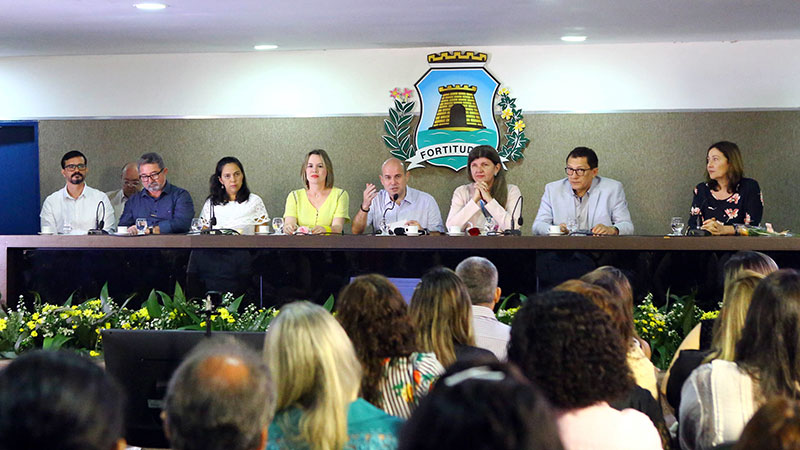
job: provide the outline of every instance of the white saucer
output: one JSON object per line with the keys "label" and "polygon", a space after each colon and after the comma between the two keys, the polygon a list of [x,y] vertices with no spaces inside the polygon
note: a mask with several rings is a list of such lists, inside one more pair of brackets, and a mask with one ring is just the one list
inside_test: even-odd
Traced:
{"label": "white saucer", "polygon": [[114,232],[113,235],[120,236],[127,236],[130,234],[127,232]]}
{"label": "white saucer", "polygon": [[38,232],[39,235],[55,235],[55,233],[48,233],[42,232]]}
{"label": "white saucer", "polygon": [[255,235],[270,235],[273,233],[267,232],[254,232]]}
{"label": "white saucer", "polygon": [[405,235],[407,236],[416,237],[421,235],[421,233],[417,232],[419,233],[406,233]]}
{"label": "white saucer", "polygon": [[548,233],[548,236],[562,236],[565,234],[561,233]]}
{"label": "white saucer", "polygon": [[465,232],[460,232],[456,233],[448,232],[447,235],[450,236],[464,236],[465,234]]}

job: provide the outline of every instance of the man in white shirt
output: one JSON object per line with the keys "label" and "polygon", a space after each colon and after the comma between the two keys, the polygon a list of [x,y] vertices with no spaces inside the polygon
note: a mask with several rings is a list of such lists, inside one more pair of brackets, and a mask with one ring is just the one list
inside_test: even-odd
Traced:
{"label": "man in white shirt", "polygon": [[480,257],[469,257],[461,262],[456,268],[456,273],[462,280],[466,286],[471,299],[472,305],[473,324],[476,346],[492,351],[500,361],[505,361],[507,356],[507,346],[510,339],[510,327],[497,320],[493,310],[501,295],[501,289],[498,285],[498,273],[494,264],[486,258]]}
{"label": "man in white shirt", "polygon": [[[416,225],[421,230],[444,232],[444,227],[439,208],[434,198],[429,194],[407,186],[409,176],[402,161],[395,158],[389,158],[382,164],[380,181],[384,189],[378,192],[374,184],[367,183],[363,195],[363,199],[358,212],[353,218],[352,227],[352,234],[362,234],[368,226],[372,225],[374,230],[381,230],[381,222],[385,219],[389,230],[410,225]],[[393,201],[394,196],[398,197]]]}
{"label": "man in white shirt", "polygon": [[88,171],[87,157],[78,151],[69,151],[61,159],[62,174],[66,181],[65,187],[49,195],[44,201],[40,215],[40,223],[42,230],[48,229],[63,234],[87,234],[88,230],[97,228],[99,218],[103,222],[102,228],[107,231],[113,230],[115,222],[114,210],[106,194],[85,184],[85,178]]}
{"label": "man in white shirt", "polygon": [[114,214],[117,222],[121,216],[126,202],[132,195],[140,191],[141,187],[141,183],[139,179],[136,163],[130,162],[123,166],[121,174],[121,189],[111,191],[106,193],[114,209]]}

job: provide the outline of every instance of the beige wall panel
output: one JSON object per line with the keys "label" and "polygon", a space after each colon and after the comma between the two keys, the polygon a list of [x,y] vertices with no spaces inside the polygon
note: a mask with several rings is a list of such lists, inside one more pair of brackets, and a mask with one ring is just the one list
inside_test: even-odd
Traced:
{"label": "beige wall panel", "polygon": [[[545,184],[563,177],[564,157],[573,147],[583,145],[596,149],[600,160],[600,174],[623,182],[637,234],[662,234],[668,232],[669,218],[675,215],[688,216],[692,187],[703,179],[705,150],[713,142],[725,139],[739,143],[744,155],[746,176],[759,180],[765,197],[765,219],[779,228],[800,229],[795,202],[798,168],[800,111],[767,111],[763,112],[696,112],[581,114],[535,114],[526,116],[526,134],[532,141],[522,161],[509,164],[508,182],[519,185],[525,198],[525,234],[529,234]],[[58,160],[67,150],[78,149],[87,154],[90,164],[89,185],[104,190],[118,189],[120,166],[147,151],[157,151],[165,158],[171,182],[190,191],[198,212],[208,192],[208,180],[219,157],[235,155],[244,163],[251,190],[263,197],[271,216],[282,214],[288,191],[301,187],[300,168],[305,153],[312,148],[325,148],[333,157],[336,185],[350,192],[352,216],[358,209],[365,182],[378,183],[379,165],[391,155],[381,142],[383,117],[338,117],[326,118],[74,120],[44,121],[40,123],[41,199],[64,185]],[[453,189],[466,182],[466,170],[457,173],[445,168],[429,167],[412,171],[411,185],[434,195],[445,218]]]}

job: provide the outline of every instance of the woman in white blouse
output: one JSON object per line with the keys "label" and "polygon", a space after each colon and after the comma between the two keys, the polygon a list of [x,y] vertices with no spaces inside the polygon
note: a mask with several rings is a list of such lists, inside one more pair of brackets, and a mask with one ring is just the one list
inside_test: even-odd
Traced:
{"label": "woman in white blouse", "polygon": [[449,212],[446,223],[448,228],[452,226],[458,226],[463,230],[469,222],[473,227],[486,228],[487,218],[491,218],[494,225],[487,231],[503,231],[512,228],[512,219],[515,227],[521,211],[520,207],[513,209],[521,196],[520,189],[516,185],[507,184],[499,155],[493,147],[486,145],[481,145],[472,149],[468,156],[468,176],[471,183],[459,187],[454,191]]}
{"label": "woman in white blouse", "polygon": [[237,158],[229,156],[220,159],[216,166],[215,172],[210,179],[210,193],[202,209],[200,217],[204,228],[210,228],[212,224],[212,218],[217,218],[213,228],[221,228],[251,231],[254,225],[265,224],[269,221],[268,213],[260,196],[251,193],[247,185],[245,172],[242,164]]}

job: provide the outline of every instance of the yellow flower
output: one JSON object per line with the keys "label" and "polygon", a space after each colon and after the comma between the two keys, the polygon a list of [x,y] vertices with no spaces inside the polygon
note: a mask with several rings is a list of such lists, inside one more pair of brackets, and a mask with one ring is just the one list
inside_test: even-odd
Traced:
{"label": "yellow flower", "polygon": [[198,324],[202,327],[205,327],[206,325],[206,321],[203,321]]}
{"label": "yellow flower", "polygon": [[504,88],[499,91],[500,95],[509,95],[510,92],[508,88]]}
{"label": "yellow flower", "polygon": [[61,313],[60,315],[59,313],[59,317],[62,319],[67,319],[68,317],[69,316],[65,313]]}
{"label": "yellow flower", "polygon": [[121,327],[123,329],[131,329],[131,326],[128,322],[124,322]]}
{"label": "yellow flower", "polygon": [[78,327],[77,323],[76,325],[72,325],[72,329],[77,329]]}
{"label": "yellow flower", "polygon": [[35,320],[39,319],[40,315],[38,312],[36,312],[32,315],[32,319]]}
{"label": "yellow flower", "polygon": [[33,337],[37,337],[38,336],[38,332],[35,330],[31,332],[31,336]]}
{"label": "yellow flower", "polygon": [[405,402],[409,403],[413,401],[413,386],[410,384],[406,384],[403,388],[401,394],[402,397]]}
{"label": "yellow flower", "polygon": [[36,327],[36,323],[33,321],[28,321],[26,324],[27,327],[32,330],[33,329]]}
{"label": "yellow flower", "polygon": [[228,323],[234,323],[235,321],[236,320],[232,317],[229,317],[227,320]]}
{"label": "yellow flower", "polygon": [[501,116],[504,120],[509,120],[513,115],[511,108],[507,108],[502,111]]}
{"label": "yellow flower", "polygon": [[94,350],[91,350],[89,353],[91,357],[96,357],[100,356],[100,353]]}
{"label": "yellow flower", "polygon": [[106,322],[105,324],[105,328],[108,329],[112,328],[111,327],[111,323],[110,322]]}
{"label": "yellow flower", "polygon": [[526,126],[523,120],[518,120],[514,125],[514,131],[518,132],[522,132],[526,127]]}
{"label": "yellow flower", "polygon": [[0,318],[0,331],[4,331],[7,327],[7,319]]}

